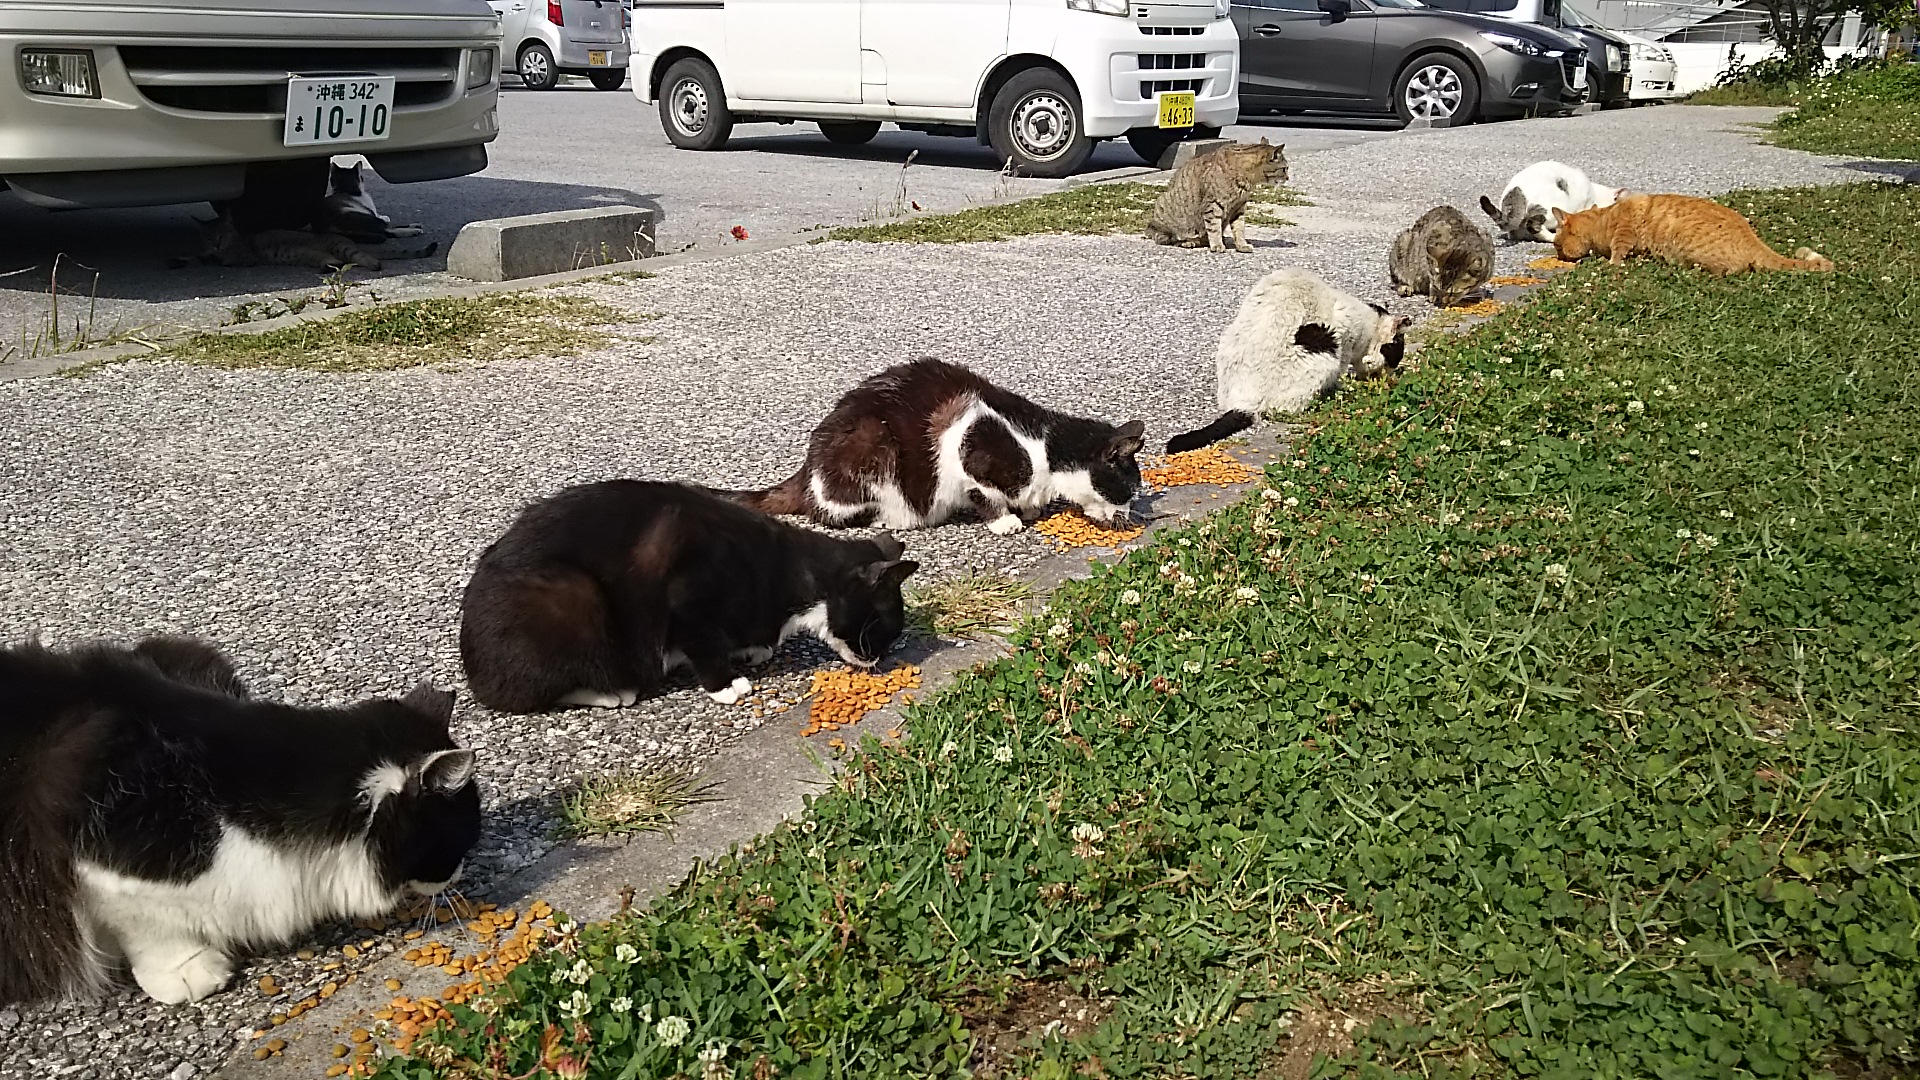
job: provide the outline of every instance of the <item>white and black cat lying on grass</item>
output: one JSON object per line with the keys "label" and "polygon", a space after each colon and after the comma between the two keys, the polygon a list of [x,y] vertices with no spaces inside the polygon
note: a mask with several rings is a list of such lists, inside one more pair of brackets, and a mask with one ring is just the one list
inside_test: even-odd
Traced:
{"label": "white and black cat lying on grass", "polygon": [[431,895],[449,885],[479,835],[481,812],[472,752],[455,746],[447,730],[453,698],[423,683],[401,701],[375,700],[345,708],[307,709],[251,700],[225,657],[203,642],[157,637],[128,649],[100,644],[57,653],[31,644],[0,651],[0,1002],[38,1000],[101,990],[124,964],[147,995],[165,1003],[195,1002],[227,984],[238,950],[288,944],[324,921],[382,915],[410,896]]}
{"label": "white and black cat lying on grass", "polygon": [[903,547],[890,537],[851,541],[779,521],[687,484],[617,480],[571,487],[525,508],[501,539],[483,551],[462,602],[461,652],[471,690],[481,704],[520,714],[562,706],[621,707],[657,692],[667,670],[686,664],[714,700],[731,705],[752,691],[741,665],[764,662],[784,639],[802,628],[815,634],[849,664],[868,668],[888,651],[905,627],[901,584],[919,565],[901,558]]}
{"label": "white and black cat lying on grass", "polygon": [[805,514],[823,525],[906,529],[938,525],[970,505],[996,534],[1011,534],[1023,527],[1022,514],[1037,512],[1059,498],[1075,504],[1090,518],[1106,522],[1126,512],[1142,484],[1135,456],[1143,444],[1144,424],[1137,420],[1118,426],[1053,411],[994,384],[962,366],[922,358],[875,374],[844,395],[813,432],[803,466],[783,483],[760,491],[722,493],[752,508],[775,514]]}

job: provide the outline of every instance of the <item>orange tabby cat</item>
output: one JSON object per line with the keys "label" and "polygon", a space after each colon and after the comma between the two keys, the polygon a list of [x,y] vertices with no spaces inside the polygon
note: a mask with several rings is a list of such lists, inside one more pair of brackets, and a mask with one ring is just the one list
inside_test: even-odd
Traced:
{"label": "orange tabby cat", "polygon": [[1556,208],[1552,211],[1560,226],[1553,240],[1558,257],[1572,262],[1588,255],[1607,256],[1617,265],[1630,255],[1643,254],[1725,275],[1755,269],[1833,271],[1832,261],[1806,247],[1798,249],[1794,258],[1784,258],[1766,245],[1745,218],[1735,210],[1707,199],[1671,194],[1631,194],[1610,205],[1570,214]]}

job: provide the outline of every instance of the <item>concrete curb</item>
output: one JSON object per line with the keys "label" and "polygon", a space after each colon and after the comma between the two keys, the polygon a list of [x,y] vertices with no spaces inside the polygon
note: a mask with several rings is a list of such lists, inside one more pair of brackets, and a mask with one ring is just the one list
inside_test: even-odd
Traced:
{"label": "concrete curb", "polygon": [[[520,910],[537,898],[579,921],[601,920],[616,914],[627,897],[640,909],[672,891],[697,863],[710,862],[804,812],[807,800],[823,791],[846,763],[825,748],[826,737],[799,738],[808,710],[798,709],[768,721],[722,753],[702,776],[714,800],[692,806],[668,834],[643,834],[625,842],[581,842],[560,847],[495,890],[485,899]],[[213,1075],[216,1080],[310,1080],[336,1062],[329,1051],[355,1027],[371,1027],[373,1013],[397,995],[436,996],[448,983],[462,981],[432,967],[418,968],[393,948],[313,1010],[244,1045]],[[1147,533],[1117,549],[1080,548],[1048,556],[1024,577],[1036,589],[1035,611],[1044,607],[1046,595],[1065,582],[1090,576],[1094,561],[1112,563],[1148,542],[1156,532],[1223,507],[1258,483],[1258,479],[1229,487],[1180,486],[1145,497],[1135,506],[1147,520]],[[895,662],[919,664],[922,678],[919,697],[948,686],[964,671],[1007,653],[1007,643],[997,639],[918,642],[896,654]],[[837,734],[850,746],[906,726],[899,698]],[[1227,449],[1255,469],[1280,458],[1286,446],[1285,432],[1263,425],[1244,444]],[[482,947],[457,919],[434,929],[405,948],[441,940],[461,956]],[[287,1040],[284,1052],[258,1061],[251,1054],[267,1037]],[[389,978],[403,985],[399,992],[386,989]],[[240,985],[228,993],[250,992]]]}

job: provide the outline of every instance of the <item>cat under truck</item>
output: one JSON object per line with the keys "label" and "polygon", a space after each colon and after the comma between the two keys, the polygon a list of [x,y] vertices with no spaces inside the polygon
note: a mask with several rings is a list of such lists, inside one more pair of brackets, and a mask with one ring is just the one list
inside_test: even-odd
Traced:
{"label": "cat under truck", "polygon": [[486,144],[497,135],[499,21],[481,0],[0,0],[0,182],[30,203],[57,209],[225,201],[266,186],[280,196],[321,194],[331,154],[362,154],[383,179],[396,184],[441,179],[477,172],[487,166]]}
{"label": "cat under truck", "polygon": [[633,92],[644,102],[657,105],[668,139],[681,148],[712,151],[725,145],[735,122],[816,122],[830,141],[850,145],[868,142],[886,121],[912,131],[976,139],[1025,176],[1062,177],[1084,166],[1098,141],[1122,136],[1150,163],[1181,138],[1211,137],[1238,118],[1239,44],[1227,0],[634,0],[631,11]]}

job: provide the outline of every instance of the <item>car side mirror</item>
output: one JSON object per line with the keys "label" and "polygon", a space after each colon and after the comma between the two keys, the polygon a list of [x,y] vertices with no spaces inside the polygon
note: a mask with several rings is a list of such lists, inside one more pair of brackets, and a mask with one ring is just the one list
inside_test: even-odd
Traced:
{"label": "car side mirror", "polygon": [[1352,8],[1350,0],[1317,0],[1318,9],[1331,17],[1332,21],[1337,22],[1344,20],[1351,14]]}

